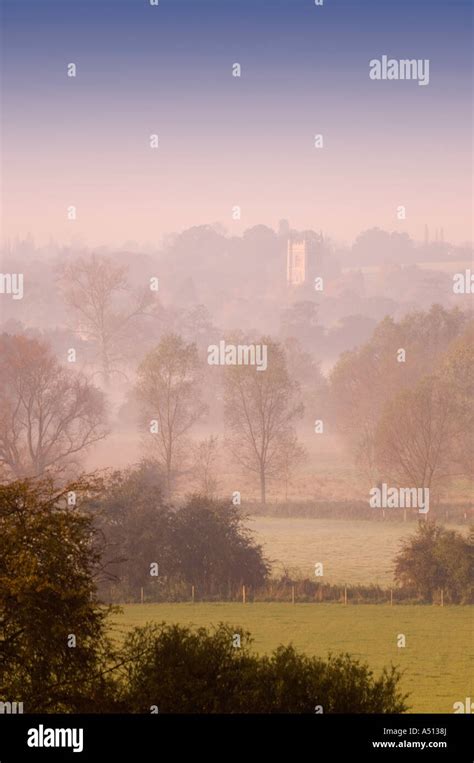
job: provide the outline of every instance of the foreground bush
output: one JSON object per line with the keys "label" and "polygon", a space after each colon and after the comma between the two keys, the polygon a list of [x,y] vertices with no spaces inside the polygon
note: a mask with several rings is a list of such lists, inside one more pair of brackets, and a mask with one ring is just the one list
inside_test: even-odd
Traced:
{"label": "foreground bush", "polygon": [[123,655],[125,662],[122,678],[123,692],[122,701],[128,712],[149,713],[156,707],[160,713],[397,713],[407,711],[406,698],[399,690],[400,672],[395,668],[385,669],[377,679],[366,664],[362,664],[347,654],[332,656],[325,660],[300,654],[291,646],[280,646],[269,656],[260,657],[250,651],[250,634],[223,624],[212,630],[163,624],[134,629],[126,639]]}
{"label": "foreground bush", "polygon": [[107,611],[98,602],[95,591],[95,578],[101,569],[101,545],[90,516],[81,512],[78,506],[68,506],[68,498],[73,490],[79,496],[94,489],[93,482],[85,480],[78,481],[64,488],[56,488],[50,478],[39,480],[26,480],[0,486],[0,701],[24,703],[25,712],[85,712],[93,706],[107,712],[115,687],[108,672],[113,652],[106,628]]}

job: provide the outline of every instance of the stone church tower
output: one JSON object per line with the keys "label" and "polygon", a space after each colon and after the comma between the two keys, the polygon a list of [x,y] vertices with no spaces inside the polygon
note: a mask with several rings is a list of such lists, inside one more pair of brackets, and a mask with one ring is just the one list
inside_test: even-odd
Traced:
{"label": "stone church tower", "polygon": [[322,250],[323,238],[320,234],[317,238],[289,238],[287,244],[287,282],[288,286],[300,286],[311,283],[317,274],[317,268],[321,269],[322,263]]}

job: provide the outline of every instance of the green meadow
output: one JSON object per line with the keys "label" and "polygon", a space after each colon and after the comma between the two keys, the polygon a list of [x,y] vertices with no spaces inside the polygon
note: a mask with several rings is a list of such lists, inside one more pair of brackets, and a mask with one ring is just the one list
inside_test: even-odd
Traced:
{"label": "green meadow", "polygon": [[[453,712],[453,703],[473,696],[472,675],[473,642],[472,637],[472,608],[457,606],[444,607],[415,605],[368,605],[265,603],[167,603],[122,605],[123,614],[113,616],[113,633],[120,639],[130,628],[150,622],[161,622],[211,626],[223,621],[250,631],[254,639],[253,648],[259,653],[271,652],[277,645],[291,642],[298,649],[310,655],[327,656],[328,652],[348,652],[363,661],[367,661],[376,674],[386,665],[397,664],[403,672],[402,688],[409,696],[410,712],[432,713]],[[397,636],[403,633],[406,639],[405,649],[397,647]]]}

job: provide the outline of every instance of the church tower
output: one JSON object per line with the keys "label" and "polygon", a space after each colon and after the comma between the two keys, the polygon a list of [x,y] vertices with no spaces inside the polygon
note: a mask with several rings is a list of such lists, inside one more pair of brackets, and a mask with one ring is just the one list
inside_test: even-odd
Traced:
{"label": "church tower", "polygon": [[289,237],[287,244],[287,285],[292,287],[306,285],[313,282],[315,276],[320,275],[323,263],[323,239],[322,234],[315,234],[309,231],[309,234],[298,237]]}
{"label": "church tower", "polygon": [[308,275],[308,248],[306,240],[296,240],[288,239],[287,252],[287,285],[294,286],[300,285],[306,282]]}

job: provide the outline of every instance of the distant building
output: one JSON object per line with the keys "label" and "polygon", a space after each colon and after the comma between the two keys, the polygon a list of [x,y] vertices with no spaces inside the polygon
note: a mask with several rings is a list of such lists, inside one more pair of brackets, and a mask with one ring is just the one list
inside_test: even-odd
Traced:
{"label": "distant building", "polygon": [[323,238],[321,234],[318,235],[314,234],[310,237],[295,238],[289,237],[287,244],[287,284],[290,286],[300,286],[311,283],[312,284],[315,277],[322,274],[322,270]]}
{"label": "distant building", "polygon": [[289,238],[287,252],[287,281],[289,285],[299,285],[305,283],[307,277],[308,267],[308,253],[307,242],[303,240],[299,241],[293,241]]}

